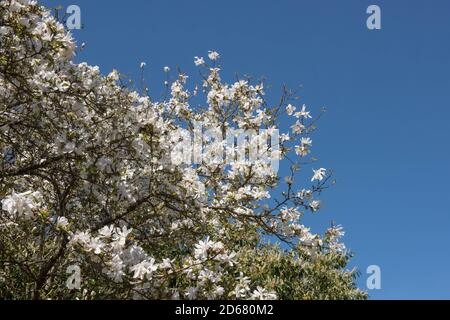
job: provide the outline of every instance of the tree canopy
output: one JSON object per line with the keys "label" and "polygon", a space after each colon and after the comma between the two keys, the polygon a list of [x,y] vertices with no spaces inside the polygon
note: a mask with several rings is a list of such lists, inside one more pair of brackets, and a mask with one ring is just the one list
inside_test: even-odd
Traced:
{"label": "tree canopy", "polygon": [[[303,216],[320,211],[319,194],[332,183],[330,171],[310,167],[311,133],[316,129],[316,121],[290,90],[285,89],[276,105],[267,102],[264,81],[243,78],[229,84],[221,80],[220,55],[214,51],[193,60],[201,72],[198,86],[180,71],[174,74],[167,67],[166,97],[155,99],[146,91],[140,93],[131,88],[117,70],[103,76],[98,67],[72,61],[78,48],[70,33],[51,14],[49,10],[30,0],[6,0],[0,2],[0,198],[2,205],[0,216],[0,297],[10,299],[364,299],[367,295],[355,285],[356,270],[348,270],[347,265],[351,255],[339,239],[343,236],[342,226],[333,225],[320,236],[301,223]],[[81,270],[81,288],[67,288],[68,268],[75,265]],[[238,141],[224,139],[230,131],[253,133]],[[273,162],[290,169],[289,177],[282,177]],[[285,132],[278,133],[281,121],[292,123]],[[271,158],[250,156],[252,147]],[[188,143],[193,136],[202,137],[199,145]],[[276,144],[266,143],[277,135]]]}

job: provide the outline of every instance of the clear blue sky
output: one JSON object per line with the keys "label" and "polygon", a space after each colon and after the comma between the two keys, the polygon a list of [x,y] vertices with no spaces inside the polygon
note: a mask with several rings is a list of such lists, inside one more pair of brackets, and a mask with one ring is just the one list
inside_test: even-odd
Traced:
{"label": "clear blue sky", "polygon": [[[450,2],[445,0],[424,1],[332,0],[286,1],[239,0],[217,1],[147,1],[131,0],[125,1],[47,0],[40,2],[49,6],[76,4],[81,7],[84,29],[73,33],[79,43],[86,42],[88,47],[77,59],[100,66],[104,74],[114,68],[133,77],[138,75],[140,61],[146,61],[149,68],[146,76],[150,84],[161,83],[163,76],[161,69],[166,65],[181,68],[191,74],[195,73],[193,57],[214,49],[222,53],[222,62],[230,77],[235,72],[267,77],[274,89],[269,92],[275,97],[281,84],[285,83],[292,87],[304,84],[301,94],[304,102],[314,110],[326,105],[328,112],[320,123],[320,131],[314,136],[315,152],[324,167],[333,167],[339,183],[324,195],[325,210],[307,221],[318,228],[333,219],[344,226],[347,232],[344,242],[357,254],[351,263],[361,269],[360,287],[365,288],[367,265],[378,264],[382,271],[382,289],[369,292],[372,298],[391,299],[450,298],[450,187],[450,124]],[[382,31],[369,31],[366,27],[366,8],[372,3],[382,8]]]}

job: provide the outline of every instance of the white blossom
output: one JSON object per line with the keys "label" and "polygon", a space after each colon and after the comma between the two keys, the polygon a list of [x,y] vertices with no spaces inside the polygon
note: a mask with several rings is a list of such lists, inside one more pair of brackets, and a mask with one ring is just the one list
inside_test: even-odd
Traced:
{"label": "white blossom", "polygon": [[312,118],[310,114],[310,112],[306,111],[306,105],[303,105],[301,111],[300,111],[296,113],[295,112],[295,117],[300,118],[308,119]]}
{"label": "white blossom", "polygon": [[277,299],[277,295],[275,293],[271,292],[269,292],[265,289],[259,286],[254,290],[252,294],[251,299],[256,300],[275,300]]}
{"label": "white blossom", "polygon": [[294,134],[301,134],[305,128],[305,126],[301,123],[298,121],[291,127]]}
{"label": "white blossom", "polygon": [[312,169],[314,174],[311,180],[312,182],[317,180],[318,181],[322,181],[324,178],[326,174],[326,170],[325,168],[321,168],[317,170]]}
{"label": "white blossom", "polygon": [[209,51],[208,54],[209,59],[213,61],[214,61],[218,60],[220,56],[219,53],[218,53],[215,51]]}
{"label": "white blossom", "polygon": [[155,264],[155,260],[152,258],[148,259],[150,260],[145,260],[135,265],[130,268],[130,271],[134,272],[133,278],[137,278],[142,280],[145,276],[147,279],[151,279],[152,274],[156,271],[158,267]]}
{"label": "white blossom", "polygon": [[69,222],[67,218],[65,217],[58,217],[56,221],[56,227],[59,228],[63,228],[63,229],[67,227],[69,224]]}

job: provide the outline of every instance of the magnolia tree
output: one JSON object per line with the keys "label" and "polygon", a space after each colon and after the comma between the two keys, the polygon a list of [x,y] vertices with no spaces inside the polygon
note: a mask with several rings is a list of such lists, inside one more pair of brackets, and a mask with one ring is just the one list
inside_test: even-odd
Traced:
{"label": "magnolia tree", "polygon": [[[305,108],[298,105],[293,94],[285,89],[278,104],[271,106],[265,98],[264,83],[245,78],[229,85],[220,79],[220,54],[210,51],[206,58],[195,57],[194,62],[200,70],[201,78],[198,86],[191,85],[184,74],[171,75],[169,68],[165,67],[167,95],[159,101],[150,99],[147,91],[140,94],[124,84],[117,70],[104,77],[97,67],[72,62],[77,47],[70,34],[45,8],[30,0],[3,0],[0,4],[0,193],[0,297],[10,299],[363,299],[367,296],[355,286],[356,271],[346,269],[350,255],[341,242],[342,227],[333,225],[321,235],[313,233],[301,223],[303,215],[320,210],[319,194],[331,183],[329,171],[307,166],[315,120]],[[278,132],[280,120],[290,123],[285,132]],[[279,175],[288,168],[288,177]]]}

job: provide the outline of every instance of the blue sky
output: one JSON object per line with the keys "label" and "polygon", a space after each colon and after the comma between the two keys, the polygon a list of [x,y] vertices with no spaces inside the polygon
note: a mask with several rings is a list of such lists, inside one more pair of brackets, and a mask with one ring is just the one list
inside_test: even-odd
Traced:
{"label": "blue sky", "polygon": [[[48,0],[40,2],[49,6],[76,4],[81,7],[84,29],[73,32],[78,42],[87,42],[86,50],[76,58],[98,66],[106,73],[115,68],[133,78],[138,77],[140,61],[146,61],[148,66],[146,77],[159,95],[163,66],[180,67],[189,74],[194,74],[193,57],[214,49],[221,53],[223,66],[230,82],[234,72],[256,76],[266,76],[273,87],[269,94],[276,98],[283,83],[295,88],[302,83],[301,99],[315,112],[325,105],[328,111],[319,124],[319,130],[314,136],[315,152],[322,166],[334,169],[338,184],[324,194],[325,210],[307,221],[317,228],[335,220],[347,230],[345,243],[357,254],[351,263],[362,270],[360,286],[365,289],[366,267],[375,263],[382,268],[382,289],[368,291],[373,299],[415,299],[450,298],[450,211],[449,207],[450,159],[449,141],[450,133],[450,2],[443,0],[426,1],[332,0],[287,1],[236,0],[222,1],[146,1],[132,0],[126,1]],[[371,4],[380,5],[382,12],[382,29],[370,31],[366,26],[366,8]]]}

